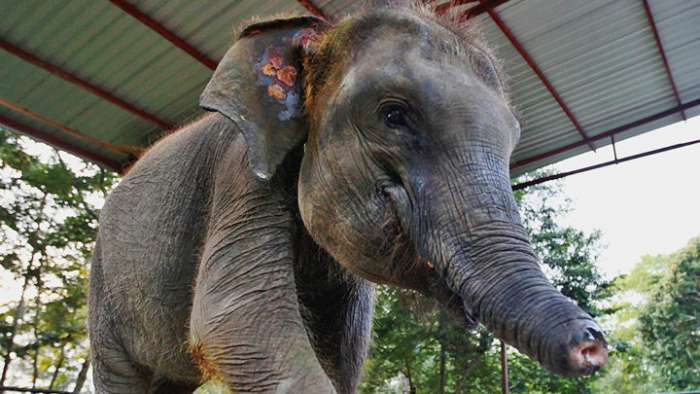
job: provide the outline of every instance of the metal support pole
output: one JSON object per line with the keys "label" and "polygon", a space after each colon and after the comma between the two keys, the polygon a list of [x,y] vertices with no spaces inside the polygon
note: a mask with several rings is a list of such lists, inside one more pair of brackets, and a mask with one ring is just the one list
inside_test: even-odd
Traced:
{"label": "metal support pole", "polygon": [[519,190],[542,183],[593,170],[645,157],[693,145],[700,144],[700,139],[672,145],[624,157],[620,159],[605,162],[557,174],[550,175],[523,182],[512,186],[512,190]]}
{"label": "metal support pole", "polygon": [[508,364],[506,344],[500,339],[500,347],[501,369],[501,380],[502,394],[509,394],[509,385],[508,368]]}
{"label": "metal support pole", "polygon": [[178,48],[182,50],[202,64],[206,67],[212,70],[216,69],[218,62],[210,58],[205,54],[197,49],[181,37],[177,35],[172,31],[164,27],[163,25],[146,14],[133,4],[125,0],[110,0],[114,5],[133,17],[149,28],[153,30]]}
{"label": "metal support pole", "polygon": [[111,92],[106,89],[84,79],[45,60],[39,58],[33,54],[1,38],[0,39],[0,48],[24,60],[25,61],[43,69],[51,74],[56,76],[70,83],[75,85],[81,89],[97,96],[163,129],[169,129],[173,126],[168,122],[136,106],[136,105],[116,96]]}
{"label": "metal support pole", "polygon": [[[700,106],[700,98],[683,104],[629,123],[609,130],[605,132],[596,135],[590,138],[594,142],[626,131],[658,120],[677,113],[681,111]],[[584,145],[586,141],[580,141],[556,148],[550,151],[539,154],[516,162],[511,165],[511,170],[524,166],[531,163],[569,151]]]}
{"label": "metal support pole", "polygon": [[0,393],[5,391],[16,392],[30,393],[47,394],[75,394],[72,392],[56,390],[43,389],[33,388],[27,388],[12,386],[0,386]]}

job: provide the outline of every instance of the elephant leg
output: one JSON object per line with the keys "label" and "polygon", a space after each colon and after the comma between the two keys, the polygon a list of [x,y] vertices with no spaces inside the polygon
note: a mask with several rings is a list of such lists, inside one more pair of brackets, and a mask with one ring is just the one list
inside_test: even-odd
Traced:
{"label": "elephant leg", "polygon": [[91,276],[89,296],[90,317],[89,322],[89,333],[91,352],[91,363],[93,371],[93,382],[96,393],[121,394],[147,394],[150,382],[150,372],[138,368],[124,348],[121,341],[116,334],[110,319],[114,319],[114,314],[107,304],[103,288],[102,269],[100,255],[100,243],[98,238],[96,245],[91,268]]}
{"label": "elephant leg", "polygon": [[295,268],[299,297],[306,326],[311,333],[312,343],[318,357],[325,371],[332,380],[338,393],[347,394],[355,393],[359,385],[363,366],[367,353],[370,336],[374,299],[374,285],[346,271],[329,255],[318,247],[306,233],[301,242],[300,255]]}
{"label": "elephant leg", "polygon": [[108,331],[100,329],[105,326],[106,322],[98,322],[96,333],[100,336],[95,339],[93,331],[91,339],[93,378],[96,393],[121,394],[145,394],[149,392],[150,376],[134,364],[117,339]]}
{"label": "elephant leg", "polygon": [[284,393],[332,393],[336,391],[322,368],[311,345],[300,313],[294,275],[291,224],[277,217],[275,223],[260,223],[260,219],[239,224],[240,228],[231,230],[229,225],[228,234],[220,235],[214,229],[205,245],[196,282],[190,325],[190,347],[193,357],[206,377],[223,381],[233,392]]}

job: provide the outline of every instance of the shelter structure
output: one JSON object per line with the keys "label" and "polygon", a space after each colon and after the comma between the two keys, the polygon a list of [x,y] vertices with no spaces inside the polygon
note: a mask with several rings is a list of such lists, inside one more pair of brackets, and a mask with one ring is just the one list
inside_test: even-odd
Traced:
{"label": "shelter structure", "polygon": [[[361,7],[361,2],[353,0],[272,0],[268,1],[174,0],[130,0],[50,2],[39,0],[3,1],[0,33],[0,124],[120,172],[136,158],[135,152],[122,146],[144,147],[201,113],[197,98],[233,39],[233,28],[256,16],[263,18],[277,13],[311,14],[333,21]],[[520,113],[524,127],[521,141],[511,159],[513,176],[700,114],[700,2],[683,0],[442,0],[428,2],[440,12],[458,11],[462,18],[481,23],[487,39],[503,62],[514,105]]]}

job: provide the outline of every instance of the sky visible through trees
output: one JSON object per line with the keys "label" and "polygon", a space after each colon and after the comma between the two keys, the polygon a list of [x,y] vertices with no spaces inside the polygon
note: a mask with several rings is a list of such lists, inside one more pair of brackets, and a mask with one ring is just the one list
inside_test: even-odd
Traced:
{"label": "sky visible through trees", "polygon": [[0,358],[2,362],[0,386],[14,384],[25,386],[81,391],[87,378],[89,355],[85,328],[88,261],[92,250],[100,205],[115,179],[113,174],[50,149],[41,158],[27,153],[27,148],[35,143],[0,129],[0,192],[2,196],[0,207],[0,262],[3,285],[10,281],[13,292],[0,301]]}

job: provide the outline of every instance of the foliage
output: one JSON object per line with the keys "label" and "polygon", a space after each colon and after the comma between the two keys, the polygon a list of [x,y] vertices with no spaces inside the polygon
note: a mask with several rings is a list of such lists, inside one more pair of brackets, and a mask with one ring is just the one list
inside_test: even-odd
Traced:
{"label": "foliage", "polygon": [[700,386],[700,293],[700,238],[695,238],[683,249],[671,255],[644,256],[628,275],[617,278],[615,282],[615,296],[610,299],[617,311],[611,317],[613,329],[610,335],[614,348],[604,376],[596,384],[596,391],[601,392],[637,393],[642,392],[665,392],[687,390],[697,390]]}
{"label": "foliage", "polygon": [[[472,333],[467,332],[437,308],[418,312],[415,305],[427,302],[415,295],[390,288],[380,288],[374,320],[375,335],[361,392],[368,393],[418,392],[425,393],[491,393],[500,391],[500,372],[499,347],[493,336],[481,328]],[[584,309],[595,316],[611,312],[601,307],[599,301],[609,296],[612,289],[611,284],[602,278],[594,264],[599,248],[600,233],[586,234],[579,230],[559,225],[559,219],[568,208],[569,202],[561,199],[558,187],[540,185],[516,194],[533,246],[542,258],[545,271],[558,289],[573,299]],[[566,379],[550,373],[528,358],[514,351],[509,351],[510,385],[512,393],[590,393],[591,378]]]}
{"label": "foliage", "polygon": [[651,359],[657,364],[660,377],[667,389],[678,390],[688,390],[700,388],[700,236],[690,241],[687,247],[669,257],[668,272],[660,280],[650,293],[650,302],[642,309],[639,320],[644,345]]}
{"label": "foliage", "polygon": [[59,389],[82,386],[88,364],[85,323],[88,264],[97,225],[98,209],[115,180],[114,175],[70,156],[0,128],[0,236],[0,275],[16,287],[3,290],[15,290],[16,297],[3,297],[0,301],[0,353],[3,363],[0,385],[14,384]]}
{"label": "foliage", "polygon": [[541,184],[528,189],[527,193],[519,192],[516,197],[520,204],[524,224],[528,230],[532,245],[542,260],[543,267],[556,288],[566,296],[576,301],[579,306],[594,317],[612,312],[602,308],[596,301],[605,299],[611,295],[612,282],[603,279],[595,264],[599,252],[601,235],[599,231],[588,234],[576,228],[559,225],[560,219],[571,210],[571,201],[562,198],[561,188],[558,184],[550,185]]}
{"label": "foliage", "polygon": [[[444,312],[429,305],[417,305],[417,303],[430,303],[423,299],[418,299],[415,294],[389,287],[380,287],[375,311],[374,328],[374,342],[371,356],[366,367],[367,373],[361,388],[362,392],[403,392],[402,389],[411,392],[429,392],[433,393],[450,392],[476,393],[493,391],[497,387],[498,377],[494,380],[470,381],[461,378],[467,375],[482,376],[492,370],[492,366],[484,363],[493,361],[483,356],[492,349],[493,337],[482,328],[474,333],[467,333],[463,328],[452,322]],[[391,380],[400,373],[403,378]],[[420,313],[416,313],[416,309],[427,309]]]}

